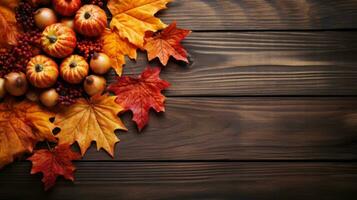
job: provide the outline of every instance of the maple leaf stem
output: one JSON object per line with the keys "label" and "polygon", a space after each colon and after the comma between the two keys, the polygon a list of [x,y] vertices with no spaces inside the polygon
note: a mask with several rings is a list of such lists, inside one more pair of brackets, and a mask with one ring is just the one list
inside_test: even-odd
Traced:
{"label": "maple leaf stem", "polygon": [[48,150],[52,151],[53,150],[48,141],[46,141],[46,142],[48,149]]}

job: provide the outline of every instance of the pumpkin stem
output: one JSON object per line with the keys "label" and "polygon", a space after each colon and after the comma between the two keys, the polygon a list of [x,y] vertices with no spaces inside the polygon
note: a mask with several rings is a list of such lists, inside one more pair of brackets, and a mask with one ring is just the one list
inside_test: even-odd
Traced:
{"label": "pumpkin stem", "polygon": [[91,16],[91,14],[87,12],[84,14],[84,18],[87,19],[89,19]]}
{"label": "pumpkin stem", "polygon": [[36,72],[40,72],[43,71],[43,66],[39,64],[36,64],[35,67]]}
{"label": "pumpkin stem", "polygon": [[69,66],[71,67],[69,68],[74,68],[78,65],[74,62],[73,62],[72,63],[71,62]]}
{"label": "pumpkin stem", "polygon": [[57,41],[57,37],[52,35],[50,36],[46,36],[46,37],[50,42],[51,43],[53,44],[54,43]]}

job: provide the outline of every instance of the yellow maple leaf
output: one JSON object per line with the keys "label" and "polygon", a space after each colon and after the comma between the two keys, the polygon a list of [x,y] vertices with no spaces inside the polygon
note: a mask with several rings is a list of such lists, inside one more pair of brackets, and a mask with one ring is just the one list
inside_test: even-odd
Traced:
{"label": "yellow maple leaf", "polygon": [[118,32],[121,38],[126,38],[131,43],[139,47],[143,47],[145,32],[147,31],[151,31],[155,32],[166,27],[166,25],[159,19],[154,16],[159,10],[167,8],[165,5],[173,0],[114,0],[110,0],[108,3],[108,7],[113,16],[112,20],[110,24],[111,29],[116,29]]}
{"label": "yellow maple leaf", "polygon": [[60,144],[68,143],[69,144],[78,143],[80,147],[83,156],[88,148],[89,148],[92,141],[96,141],[98,151],[101,147],[108,152],[112,157],[114,154],[114,146],[119,140],[115,134],[114,131],[118,129],[123,130],[127,130],[126,128],[117,115],[123,108],[115,102],[115,96],[111,96],[105,95],[101,96],[97,95],[88,100],[81,98],[74,104],[56,114],[55,120],[54,124],[62,130],[55,136],[59,139]]}
{"label": "yellow maple leaf", "polygon": [[117,74],[117,75],[121,76],[122,72],[122,68],[125,63],[125,55],[127,55],[132,59],[136,59],[137,57],[136,47],[130,43],[129,43],[127,39],[122,39],[117,32],[118,31],[113,31],[109,29],[106,29],[102,35],[103,45],[103,50],[111,59],[112,68],[114,69]]}
{"label": "yellow maple leaf", "polygon": [[7,164],[12,162],[15,157],[27,152],[32,152],[34,145],[39,141],[47,140],[52,141],[56,141],[56,139],[52,133],[54,126],[49,119],[55,115],[37,104],[26,100],[24,101],[18,102],[12,99],[10,99],[0,104],[0,168]]}

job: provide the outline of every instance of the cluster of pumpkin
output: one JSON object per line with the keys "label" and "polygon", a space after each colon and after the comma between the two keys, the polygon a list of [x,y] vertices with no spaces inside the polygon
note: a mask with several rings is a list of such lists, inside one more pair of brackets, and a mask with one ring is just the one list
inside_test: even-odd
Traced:
{"label": "cluster of pumpkin", "polygon": [[[109,71],[111,65],[109,57],[105,54],[99,52],[94,54],[88,61],[83,57],[79,55],[72,55],[77,45],[76,32],[86,37],[96,37],[100,36],[107,26],[107,19],[105,11],[95,5],[82,5],[80,0],[52,0],[52,5],[54,10],[46,7],[38,9],[35,13],[34,17],[36,26],[43,31],[41,38],[41,46],[43,51],[46,55],[38,55],[34,57],[28,62],[25,73],[21,72],[12,72],[6,75],[4,79],[0,79],[0,96],[4,96],[6,92],[14,96],[21,96],[27,93],[29,86],[28,81],[33,87],[40,88],[42,92],[39,96],[39,100],[46,106],[51,107],[56,105],[58,101],[59,95],[53,87],[60,76],[65,81],[71,84],[83,84],[83,87],[87,94],[91,96],[103,92],[106,85],[106,80],[101,76]],[[57,13],[61,16],[62,20],[58,22]],[[61,63],[58,68],[56,61]],[[90,69],[94,74],[90,75]]]}

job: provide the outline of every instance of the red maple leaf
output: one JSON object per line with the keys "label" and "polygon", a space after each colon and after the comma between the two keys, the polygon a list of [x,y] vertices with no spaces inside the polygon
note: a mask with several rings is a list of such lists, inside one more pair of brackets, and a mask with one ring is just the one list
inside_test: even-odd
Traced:
{"label": "red maple leaf", "polygon": [[176,26],[176,21],[162,31],[155,33],[150,31],[146,33],[145,38],[144,48],[148,53],[148,57],[149,61],[153,60],[154,58],[158,57],[161,63],[166,66],[170,57],[173,56],[176,60],[180,60],[188,63],[187,55],[186,51],[180,43],[185,37],[191,33],[191,31],[182,29],[178,29]]}
{"label": "red maple leaf", "polygon": [[49,150],[45,149],[37,150],[34,153],[28,160],[31,160],[33,165],[32,167],[31,174],[42,172],[43,174],[42,183],[43,181],[46,190],[50,189],[51,187],[55,185],[56,180],[58,176],[62,175],[65,179],[73,181],[75,176],[73,176],[75,169],[74,164],[73,166],[72,160],[77,160],[81,158],[81,155],[77,152],[72,151],[68,144],[57,145],[53,150]]}
{"label": "red maple leaf", "polygon": [[133,112],[133,119],[136,123],[140,132],[147,123],[149,116],[148,114],[151,107],[158,112],[164,112],[165,110],[164,106],[165,96],[161,94],[161,91],[170,86],[168,82],[160,79],[159,76],[160,72],[160,68],[146,68],[138,78],[134,78],[126,76],[118,77],[116,82],[112,84],[108,87],[108,90],[116,94],[117,96],[116,102],[122,106],[125,111],[130,110]]}

